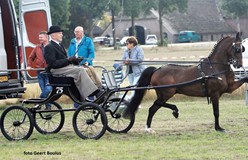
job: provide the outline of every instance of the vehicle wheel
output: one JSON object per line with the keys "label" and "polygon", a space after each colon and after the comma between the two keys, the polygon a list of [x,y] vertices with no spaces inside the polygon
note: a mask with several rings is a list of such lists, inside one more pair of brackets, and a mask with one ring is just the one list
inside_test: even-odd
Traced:
{"label": "vehicle wheel", "polygon": [[32,116],[30,112],[25,108],[21,106],[13,106],[9,107],[2,113],[0,121],[1,130],[3,134],[5,137],[6,138],[11,141],[14,140],[19,140],[28,139],[31,135],[33,131],[34,125],[34,121]]}
{"label": "vehicle wheel", "polygon": [[[65,118],[64,111],[61,111],[62,108],[58,103],[54,102],[50,102],[51,106],[51,111],[45,111],[46,107],[45,105],[41,105],[39,106],[39,110],[35,110],[33,113],[34,121],[34,125],[37,131],[42,134],[50,134],[59,132],[62,128],[63,127]],[[43,111],[45,112],[42,112]]]}
{"label": "vehicle wheel", "polygon": [[134,114],[130,115],[130,119],[123,118],[123,116],[122,116],[129,102],[125,100],[123,100],[118,108],[117,110],[117,108],[119,101],[120,103],[121,98],[114,98],[109,100],[108,101],[107,106],[108,106],[106,114],[108,119],[108,123],[107,128],[108,131],[114,133],[127,133],[132,127],[135,121],[135,116]]}
{"label": "vehicle wheel", "polygon": [[75,112],[73,116],[73,126],[74,130],[79,137],[83,139],[98,139],[103,136],[106,131],[107,125],[107,118],[105,113],[103,109],[98,106],[97,104],[91,103],[86,103],[82,105],[75,111]]}

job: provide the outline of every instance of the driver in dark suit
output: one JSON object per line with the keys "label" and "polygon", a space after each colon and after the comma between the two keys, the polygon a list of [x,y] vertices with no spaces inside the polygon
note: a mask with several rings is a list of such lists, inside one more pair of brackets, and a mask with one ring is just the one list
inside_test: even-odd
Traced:
{"label": "driver in dark suit", "polygon": [[98,96],[97,97],[101,95],[102,93],[91,80],[83,67],[79,67],[72,64],[77,59],[74,57],[67,58],[67,54],[62,44],[61,45],[63,34],[63,30],[58,26],[52,26],[49,28],[49,32],[47,32],[48,36],[49,34],[51,38],[50,44],[48,44],[45,48],[45,52],[44,57],[47,63],[51,73],[56,74],[62,74],[69,77],[73,77],[74,79],[75,84],[79,91],[83,101],[84,101],[86,97],[94,95]]}

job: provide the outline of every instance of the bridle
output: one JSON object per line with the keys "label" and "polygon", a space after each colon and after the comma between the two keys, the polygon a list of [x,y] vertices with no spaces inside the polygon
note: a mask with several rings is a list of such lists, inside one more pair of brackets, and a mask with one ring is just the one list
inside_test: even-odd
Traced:
{"label": "bridle", "polygon": [[233,51],[232,56],[229,60],[229,63],[233,65],[233,66],[237,66],[238,65],[238,61],[235,57],[234,59],[236,53],[237,54],[243,54],[241,53],[245,51],[245,48],[242,44],[242,42],[236,42],[235,44],[235,41],[232,45],[232,49]]}
{"label": "bridle", "polygon": [[224,65],[230,66],[232,64],[233,66],[237,66],[238,65],[238,61],[235,55],[238,54],[243,54],[241,53],[245,51],[245,47],[242,44],[242,42],[233,42],[231,49],[232,51],[231,57],[229,58],[227,63],[218,62],[214,62],[210,61],[210,57],[204,58],[207,59],[207,62],[205,62],[202,60],[201,59],[201,63],[208,63],[211,67],[211,65],[215,65],[217,64],[222,65],[226,66]]}
{"label": "bridle", "polygon": [[227,68],[217,73],[212,74],[212,77],[214,74],[214,76],[222,74],[230,70],[230,68],[229,70],[230,65],[236,66],[238,65],[238,61],[235,55],[238,54],[242,54],[242,51],[243,53],[245,49],[243,45],[242,46],[242,42],[233,42],[232,46],[231,47],[232,52],[231,55],[232,55],[231,58],[228,59],[228,62],[222,63],[224,62],[214,62],[210,60],[210,56],[206,58],[201,59],[199,65],[198,64],[198,69],[200,72],[201,76],[204,76],[205,74],[203,70],[203,64],[205,64],[209,65],[209,68],[211,69],[215,68],[212,66],[217,65],[227,66]]}

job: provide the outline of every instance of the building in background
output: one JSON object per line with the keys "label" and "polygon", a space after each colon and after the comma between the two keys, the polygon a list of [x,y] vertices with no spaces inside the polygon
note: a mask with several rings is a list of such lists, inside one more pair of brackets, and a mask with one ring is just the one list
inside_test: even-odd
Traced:
{"label": "building in background", "polygon": [[[201,38],[201,41],[215,41],[219,40],[222,36],[229,35],[235,35],[237,31],[236,23],[232,19],[224,18],[223,17],[219,9],[217,4],[219,0],[188,0],[188,8],[185,13],[181,13],[177,11],[166,15],[163,18],[163,37],[168,39],[169,43],[174,43],[178,41],[177,37],[180,31],[185,31],[187,30],[194,31],[200,34]],[[138,18],[135,18],[135,29],[138,40],[140,44],[145,44],[145,39],[148,34],[155,34],[160,41],[159,29],[158,12],[152,9],[150,15],[142,15]],[[116,37],[119,37],[120,39],[125,36],[131,35],[131,18],[123,16],[124,17],[115,17],[115,25]],[[247,18],[240,19],[241,29],[243,32],[244,37],[248,37],[248,22]],[[112,28],[111,24],[103,31],[102,36],[107,35],[112,35]]]}

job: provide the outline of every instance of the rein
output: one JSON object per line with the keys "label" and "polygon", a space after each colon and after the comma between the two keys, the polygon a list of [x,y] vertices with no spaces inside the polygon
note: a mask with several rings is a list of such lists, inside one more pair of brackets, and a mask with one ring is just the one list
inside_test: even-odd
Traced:
{"label": "rein", "polygon": [[[217,62],[213,62],[208,59],[211,57],[206,57],[208,58],[203,58],[200,60],[200,64],[201,63],[206,63],[213,64],[226,65],[228,66],[231,65],[233,60],[232,59],[228,59],[230,60],[226,63]],[[201,61],[202,60],[203,60],[206,59],[209,61],[207,62]]]}

